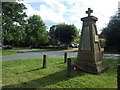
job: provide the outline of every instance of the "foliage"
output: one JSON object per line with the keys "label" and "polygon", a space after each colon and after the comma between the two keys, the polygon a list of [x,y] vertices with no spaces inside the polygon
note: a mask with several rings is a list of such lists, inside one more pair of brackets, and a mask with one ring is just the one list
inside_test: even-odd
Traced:
{"label": "foliage", "polygon": [[32,15],[34,16],[29,17],[27,21],[28,21],[28,23],[26,27],[25,34],[26,32],[26,40],[27,44],[31,46],[36,47],[48,42],[48,36],[47,38],[48,34],[49,33],[47,33],[45,24],[41,18],[41,17],[37,15]]}
{"label": "foliage", "polygon": [[55,43],[62,44],[66,45],[66,46],[72,42],[73,40],[74,42],[74,40],[77,36],[78,33],[76,32],[78,32],[76,27],[73,25],[71,25],[65,24],[64,23],[62,24],[55,25],[50,28],[50,33],[49,31],[50,37],[51,39],[55,40]]}
{"label": "foliage", "polygon": [[3,89],[6,88],[117,88],[117,62],[119,61],[112,59],[105,59],[109,66],[109,69],[105,72],[98,75],[95,75],[87,73],[82,72],[78,70],[72,70],[72,77],[70,78],[66,77],[67,71],[67,66],[64,62],[63,64],[63,58],[48,58],[47,61],[47,68],[43,69],[42,66],[42,59],[32,59],[22,60],[6,61],[2,62],[2,81]]}
{"label": "foliage", "polygon": [[49,34],[49,43],[53,45],[57,45],[57,43],[58,43],[56,38],[55,37],[55,33],[57,25],[52,25],[54,26],[50,27]]}
{"label": "foliage", "polygon": [[46,27],[45,24],[41,18],[40,16],[34,15],[30,17],[26,20],[25,21],[25,17],[27,17],[26,13],[24,11],[26,8],[24,4],[23,3],[11,2],[3,2],[2,7],[3,11],[2,16],[3,14],[2,20],[3,32],[3,40],[5,45],[8,44],[15,46],[31,46],[35,47],[43,44],[48,42],[48,36],[47,38],[48,32],[46,31]]}
{"label": "foliage", "polygon": [[66,45],[71,43],[75,38],[77,36],[76,33],[77,35],[77,30],[75,26],[74,25],[60,24],[59,24],[56,29],[55,36],[62,44],[66,44]]}
{"label": "foliage", "polygon": [[100,44],[103,49],[105,46],[105,39],[103,38],[99,38]]}
{"label": "foliage", "polygon": [[118,50],[119,52],[120,48],[120,44],[119,46],[120,38],[120,20],[117,15],[113,15],[115,16],[111,17],[111,19],[108,24],[106,28],[104,28],[102,33],[103,35],[106,39],[106,48]]}
{"label": "foliage", "polygon": [[116,17],[118,16],[113,16],[110,21],[108,25],[108,30],[110,31],[106,34],[107,44],[108,45],[116,46],[117,45],[118,47],[120,40],[120,20]]}
{"label": "foliage", "polygon": [[106,34],[108,33],[108,28],[106,27],[104,28],[103,29],[100,35],[98,36],[101,38],[106,38]]}
{"label": "foliage", "polygon": [[19,42],[23,40],[25,34],[24,29],[25,31],[24,25],[26,21],[23,19],[28,16],[22,11],[26,9],[26,8],[24,4],[15,2],[3,2],[2,5],[2,22],[3,36],[4,44],[9,44],[18,45],[19,47]]}

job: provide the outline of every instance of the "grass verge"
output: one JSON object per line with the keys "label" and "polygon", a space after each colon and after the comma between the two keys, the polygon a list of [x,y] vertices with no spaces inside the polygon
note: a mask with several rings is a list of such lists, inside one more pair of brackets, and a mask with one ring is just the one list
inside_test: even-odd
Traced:
{"label": "grass verge", "polygon": [[2,62],[2,80],[3,78],[2,84],[3,88],[117,88],[117,75],[116,68],[117,70],[116,63],[117,65],[117,60],[109,59],[105,59],[105,62],[107,62],[109,66],[109,69],[105,72],[99,75],[95,75],[83,72],[81,72],[77,70],[72,70],[72,77],[70,78],[66,77],[67,69],[66,71],[67,66],[64,62],[63,64],[63,58],[50,58],[48,59],[47,60],[47,68],[41,68],[42,66],[42,59],[32,59],[22,60],[8,61],[0,62],[1,64]]}
{"label": "grass verge", "polygon": [[[23,53],[27,51],[14,50],[10,49],[2,49],[4,50],[0,49],[1,51],[0,50],[0,55],[10,55],[12,54]],[[64,49],[37,49],[33,48],[30,50],[43,50],[56,51],[60,50],[62,51],[78,51],[76,49],[74,50],[74,48]],[[21,47],[21,49],[22,49],[22,48]]]}
{"label": "grass verge", "polygon": [[0,51],[1,54],[0,55],[9,55],[13,54],[22,53],[22,51],[15,50],[9,49],[4,49],[4,51],[3,49],[1,53]]}

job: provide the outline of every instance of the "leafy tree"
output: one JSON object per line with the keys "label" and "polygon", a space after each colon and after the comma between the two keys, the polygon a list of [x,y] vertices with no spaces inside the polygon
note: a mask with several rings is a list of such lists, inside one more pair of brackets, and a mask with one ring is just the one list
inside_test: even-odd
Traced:
{"label": "leafy tree", "polygon": [[108,28],[107,27],[103,28],[103,29],[99,36],[101,38],[106,38],[106,34],[108,33]]}
{"label": "leafy tree", "polygon": [[25,32],[24,25],[26,21],[23,19],[28,16],[22,11],[26,9],[26,8],[24,4],[15,2],[3,2],[2,5],[2,22],[3,36],[4,44],[8,44],[17,45],[19,46],[20,43],[19,42],[23,40],[23,37],[25,33],[23,32]]}
{"label": "leafy tree", "polygon": [[120,20],[117,15],[113,15],[115,16],[111,17],[111,19],[108,24],[107,26],[103,31],[103,33],[106,39],[106,48],[109,49],[115,49],[119,51],[120,49],[120,44],[119,46],[120,38]]}
{"label": "leafy tree", "polygon": [[49,43],[53,45],[57,45],[57,43],[58,43],[56,38],[55,37],[55,33],[57,25],[54,25],[50,27],[49,34]]}
{"label": "leafy tree", "polygon": [[67,46],[73,41],[74,41],[74,40],[77,36],[77,29],[74,25],[70,25],[66,24],[62,23],[64,24],[58,24],[56,27],[55,34],[54,32],[55,38],[60,44],[63,44]]}
{"label": "leafy tree", "polygon": [[32,15],[34,16],[29,17],[27,21],[28,21],[28,23],[26,27],[26,32],[25,30],[26,34],[26,41],[29,46],[36,47],[48,42],[48,33],[47,33],[45,24],[41,18],[41,17],[37,15]]}

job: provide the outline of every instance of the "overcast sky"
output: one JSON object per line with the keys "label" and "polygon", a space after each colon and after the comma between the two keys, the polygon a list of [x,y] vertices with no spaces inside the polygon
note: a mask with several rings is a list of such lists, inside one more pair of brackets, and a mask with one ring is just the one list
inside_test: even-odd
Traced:
{"label": "overcast sky", "polygon": [[42,19],[43,19],[47,26],[49,31],[49,27],[56,24],[65,22],[65,23],[69,24],[73,24],[78,28],[76,29],[81,29],[82,27],[82,21],[80,21],[80,18],[85,17],[87,16],[85,12],[89,7],[93,10],[93,11],[92,15],[98,17],[97,26],[98,31],[100,32],[101,29],[106,26],[109,21],[110,17],[117,13],[118,7],[118,1],[120,1],[120,0],[24,0],[22,1],[28,9],[27,8],[26,12],[28,16],[32,16],[34,14],[40,15]]}

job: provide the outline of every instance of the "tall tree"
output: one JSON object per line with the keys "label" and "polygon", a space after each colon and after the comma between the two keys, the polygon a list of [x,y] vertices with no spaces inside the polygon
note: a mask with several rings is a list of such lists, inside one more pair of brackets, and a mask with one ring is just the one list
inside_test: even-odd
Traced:
{"label": "tall tree", "polygon": [[113,15],[115,16],[112,16],[107,26],[103,31],[103,33],[106,39],[106,48],[111,49],[111,50],[114,49],[118,50],[119,52],[120,48],[120,44],[119,46],[120,38],[120,20],[117,15]]}
{"label": "tall tree", "polygon": [[108,30],[109,32],[105,35],[107,36],[106,39],[107,43],[106,41],[107,45],[108,46],[113,46],[115,48],[116,47],[119,51],[120,49],[120,44],[119,46],[120,38],[120,21],[116,15],[114,16],[113,16],[109,22],[108,26]]}
{"label": "tall tree", "polygon": [[24,32],[24,25],[26,21],[24,20],[25,16],[26,18],[27,16],[23,10],[27,9],[26,8],[24,4],[15,2],[3,2],[2,5],[2,22],[3,36],[4,44],[8,44],[17,45],[15,44],[19,45],[19,42],[23,40],[23,37],[25,33]]}
{"label": "tall tree", "polygon": [[28,24],[25,33],[26,31],[26,41],[29,46],[36,47],[48,42],[48,35],[46,29],[45,23],[43,21],[40,16],[36,15],[32,15],[34,16],[29,17],[27,21],[28,21]]}
{"label": "tall tree", "polygon": [[64,24],[58,24],[55,31],[55,37],[60,43],[61,44],[65,44],[67,47],[73,40],[74,42],[74,40],[77,36],[77,29],[74,25],[70,25],[66,24],[62,23]]}
{"label": "tall tree", "polygon": [[56,38],[55,37],[55,33],[57,25],[54,25],[50,27],[49,34],[49,43],[53,45],[57,45],[57,43],[58,43]]}

